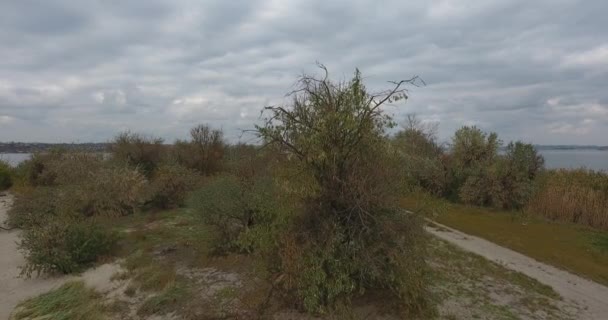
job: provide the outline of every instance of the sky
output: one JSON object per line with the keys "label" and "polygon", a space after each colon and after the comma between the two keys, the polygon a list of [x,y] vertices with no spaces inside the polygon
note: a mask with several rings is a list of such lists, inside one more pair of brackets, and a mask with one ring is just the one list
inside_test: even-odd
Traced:
{"label": "sky", "polygon": [[5,0],[0,2],[0,141],[51,142],[104,142],[125,129],[171,140],[186,137],[190,127],[202,122],[223,130],[228,141],[250,142],[252,138],[241,135],[260,121],[260,110],[267,105],[290,104],[286,96],[301,73],[318,74],[317,61],[326,65],[333,80],[349,79],[359,67],[370,91],[388,89],[390,81],[420,76],[428,85],[410,88],[410,100],[385,108],[399,122],[413,112],[424,122],[439,123],[439,139],[447,141],[456,129],[467,124],[498,133],[502,141],[517,140],[540,144],[608,144],[608,0],[429,0],[345,1],[311,0],[207,0],[126,1],[118,0]]}

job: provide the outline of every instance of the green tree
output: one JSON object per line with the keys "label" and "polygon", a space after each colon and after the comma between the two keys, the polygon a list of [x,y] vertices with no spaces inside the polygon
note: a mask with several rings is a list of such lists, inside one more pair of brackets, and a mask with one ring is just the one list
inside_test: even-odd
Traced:
{"label": "green tree", "polygon": [[418,78],[396,82],[392,89],[376,94],[368,94],[358,69],[351,81],[337,83],[330,81],[326,69],[322,67],[326,74],[323,78],[303,76],[292,95],[293,101],[289,107],[275,106],[264,108],[267,115],[265,125],[257,127],[260,136],[269,144],[273,144],[290,156],[303,175],[311,175],[313,184],[309,198],[303,199],[303,211],[296,217],[291,229],[283,235],[280,253],[286,288],[294,294],[303,307],[310,311],[320,311],[369,288],[389,288],[410,312],[426,310],[424,251],[421,225],[416,218],[401,211],[397,204],[397,198],[401,196],[399,159],[387,136],[386,130],[396,124],[381,108],[386,103],[408,98],[402,85],[414,83]]}

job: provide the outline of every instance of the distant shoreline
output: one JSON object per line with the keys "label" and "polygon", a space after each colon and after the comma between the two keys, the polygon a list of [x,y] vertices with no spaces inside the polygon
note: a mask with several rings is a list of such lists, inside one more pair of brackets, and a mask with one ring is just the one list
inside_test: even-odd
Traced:
{"label": "distant shoreline", "polygon": [[[7,153],[22,154],[48,151],[54,149],[62,149],[83,151],[92,152],[103,152],[107,151],[110,144],[108,143],[35,143],[13,142],[0,142],[0,153]],[[588,145],[534,145],[537,150],[585,150],[608,151],[608,146]]]}
{"label": "distant shoreline", "polygon": [[32,143],[12,142],[4,143],[0,142],[0,153],[5,153],[24,154],[48,151],[54,149],[61,149],[82,151],[91,152],[103,152],[108,150],[109,143]]}

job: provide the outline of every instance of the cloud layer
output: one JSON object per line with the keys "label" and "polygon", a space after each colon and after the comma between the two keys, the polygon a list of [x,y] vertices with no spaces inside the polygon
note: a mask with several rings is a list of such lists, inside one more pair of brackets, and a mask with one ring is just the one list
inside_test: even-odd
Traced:
{"label": "cloud layer", "polygon": [[239,139],[241,129],[250,129],[258,119],[260,108],[271,103],[281,103],[298,75],[304,72],[315,72],[315,60],[324,63],[336,79],[348,78],[358,66],[371,89],[383,89],[388,81],[419,75],[427,82],[427,87],[412,89],[409,103],[390,108],[398,121],[410,112],[427,121],[440,121],[440,136],[446,140],[456,128],[466,124],[476,124],[484,129],[496,131],[505,140],[517,139],[544,144],[608,144],[608,22],[605,18],[608,2],[575,0],[504,0],[362,1],[281,0],[139,1],[98,0],[73,2],[66,0],[46,1],[21,0],[0,2],[0,141],[105,141],[119,131],[128,129],[172,139],[184,136],[192,125],[202,122],[223,128],[232,141]]}

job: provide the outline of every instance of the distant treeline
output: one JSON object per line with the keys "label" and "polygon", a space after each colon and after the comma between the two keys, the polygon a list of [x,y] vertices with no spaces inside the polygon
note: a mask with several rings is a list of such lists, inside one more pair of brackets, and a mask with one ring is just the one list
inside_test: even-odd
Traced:
{"label": "distant treeline", "polygon": [[595,150],[608,151],[608,146],[586,145],[535,145],[536,150]]}
{"label": "distant treeline", "polygon": [[31,153],[42,152],[57,149],[76,151],[101,152],[108,150],[108,143],[33,143],[11,142],[4,143],[0,142],[0,153]]}

